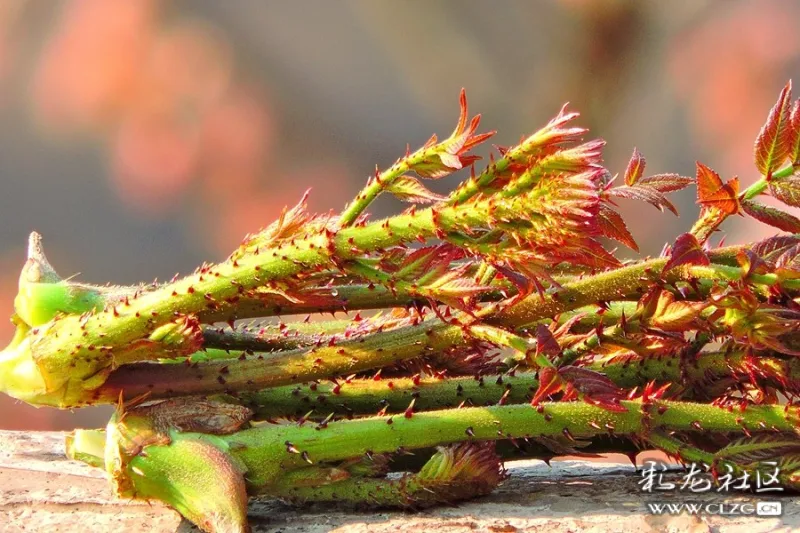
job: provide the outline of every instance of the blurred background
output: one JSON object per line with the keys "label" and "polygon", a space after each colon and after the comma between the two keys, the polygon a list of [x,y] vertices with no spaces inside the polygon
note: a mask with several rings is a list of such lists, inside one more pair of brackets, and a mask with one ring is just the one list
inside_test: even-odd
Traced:
{"label": "blurred background", "polygon": [[[447,136],[456,123],[460,87],[467,88],[471,110],[483,113],[483,128],[500,130],[493,142],[508,146],[545,123],[566,102],[583,113],[582,123],[607,140],[606,163],[611,172],[622,172],[635,145],[647,157],[647,173],[674,172],[694,176],[694,160],[702,160],[727,179],[738,174],[746,185],[756,178],[752,158],[752,143],[781,87],[800,68],[800,5],[792,0],[661,2],[564,0],[536,1],[354,1],[297,0],[293,2],[189,0],[5,0],[0,3],[0,316],[10,315],[29,231],[42,232],[48,257],[61,274],[89,282],[136,283],[190,271],[202,261],[223,259],[245,234],[271,222],[285,204],[294,204],[306,188],[313,187],[309,205],[315,212],[342,208],[378,163],[383,169],[410,146],[420,146],[433,132]],[[697,211],[692,190],[674,196],[683,220],[645,205],[624,204],[621,208],[644,254],[654,254],[688,227]],[[59,429],[104,424],[109,410],[93,409],[72,413],[32,408],[0,395],[0,429]],[[772,234],[755,222],[726,222],[728,242]],[[384,198],[371,212],[382,216],[399,206]],[[11,339],[12,325],[0,321],[0,345]],[[433,186],[452,188],[457,178]]]}

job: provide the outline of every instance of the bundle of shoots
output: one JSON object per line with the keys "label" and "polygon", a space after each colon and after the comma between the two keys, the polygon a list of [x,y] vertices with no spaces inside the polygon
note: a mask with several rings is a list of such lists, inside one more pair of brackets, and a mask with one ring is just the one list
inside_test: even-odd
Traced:
{"label": "bundle of shoots", "polygon": [[[745,187],[698,162],[694,176],[645,173],[645,158],[636,150],[619,180],[602,165],[603,140],[586,140],[587,130],[575,125],[578,114],[562,109],[549,123],[514,146],[497,148],[482,167],[472,150],[494,134],[479,132],[480,116],[470,117],[463,91],[460,117],[453,133],[441,141],[434,135],[424,146],[374,174],[340,214],[309,214],[304,198],[267,227],[246,237],[227,259],[166,283],[135,286],[92,285],[62,278],[46,259],[39,234],[32,234],[12,317],[17,333],[0,356],[0,391],[34,405],[70,409],[109,402],[118,408],[105,429],[79,430],[68,437],[68,455],[105,469],[117,496],[166,502],[206,531],[247,531],[247,497],[270,496],[293,502],[325,501],[412,509],[489,494],[506,476],[502,461],[523,455],[544,458],[614,451],[635,455],[639,450],[658,449],[685,463],[703,463],[712,474],[759,475],[774,471],[785,490],[800,488],[800,412],[794,402],[800,378],[800,219],[759,199],[766,195],[791,207],[800,207],[800,106],[786,84],[755,142],[755,164],[760,177]],[[700,216],[657,257],[622,262],[612,241],[639,252],[634,237],[615,208],[620,201],[642,201],[677,215],[668,194],[695,186]],[[742,216],[777,228],[770,239],[723,247],[711,244],[729,216]],[[366,211],[381,194],[393,195],[411,206],[387,219],[371,220]],[[460,172],[465,179],[448,195],[435,194],[423,183]]]}

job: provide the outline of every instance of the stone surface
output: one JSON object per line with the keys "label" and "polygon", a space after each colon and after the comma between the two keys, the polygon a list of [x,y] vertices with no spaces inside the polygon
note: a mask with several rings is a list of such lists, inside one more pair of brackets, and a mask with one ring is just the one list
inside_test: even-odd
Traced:
{"label": "stone surface", "polygon": [[[605,532],[646,532],[652,531],[689,532],[752,533],[800,530],[800,505],[796,496],[782,494],[759,497],[740,493],[720,495],[712,493],[697,494],[674,492],[655,494],[643,492],[639,484],[642,478],[630,464],[560,461],[549,467],[539,460],[508,462],[510,478],[491,496],[457,506],[441,507],[414,514],[398,512],[348,510],[326,505],[293,508],[273,500],[251,500],[250,517],[255,532],[318,532],[337,531],[360,532],[432,531],[441,532]],[[196,530],[176,513],[160,504],[113,500],[100,470],[65,459],[62,433],[31,433],[0,431],[0,532],[34,531],[175,532]],[[655,516],[647,512],[646,502],[755,502],[762,500],[779,500],[784,507],[781,517],[727,517],[704,515]],[[680,479],[680,473],[669,473],[670,477]]]}

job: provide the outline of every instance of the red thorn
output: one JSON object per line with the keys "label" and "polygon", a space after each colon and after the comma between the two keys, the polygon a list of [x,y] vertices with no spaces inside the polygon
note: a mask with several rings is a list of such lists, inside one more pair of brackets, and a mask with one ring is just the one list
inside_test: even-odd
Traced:
{"label": "red thorn", "polygon": [[412,400],[409,405],[406,409],[404,413],[404,417],[408,419],[412,418],[414,406],[416,399],[412,399]]}

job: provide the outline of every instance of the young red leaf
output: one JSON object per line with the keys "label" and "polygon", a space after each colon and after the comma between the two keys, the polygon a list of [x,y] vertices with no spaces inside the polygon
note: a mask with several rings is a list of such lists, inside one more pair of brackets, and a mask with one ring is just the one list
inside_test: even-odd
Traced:
{"label": "young red leaf", "polygon": [[791,102],[791,82],[790,80],[782,90],[776,103],[771,110],[766,121],[757,137],[755,145],[755,164],[759,171],[765,176],[769,177],[785,160],[789,154],[791,138],[791,132],[789,125]]}
{"label": "young red leaf", "polygon": [[793,207],[800,207],[800,175],[796,174],[785,179],[777,180],[772,180],[769,185],[770,194],[782,202]]}
{"label": "young red leaf", "polygon": [[634,148],[632,156],[625,171],[624,177],[625,185],[632,186],[642,177],[646,164],[646,160],[638,150],[637,148]]}
{"label": "young red leaf", "polygon": [[738,177],[734,177],[725,184],[722,188],[706,197],[702,203],[704,206],[717,208],[728,215],[738,214],[740,210],[738,195],[739,195],[739,182]]}
{"label": "young red leaf", "polygon": [[[517,252],[515,257],[510,257],[506,262],[509,269],[513,269],[517,274],[527,278],[528,281],[540,295],[544,293],[546,287],[542,284],[542,280],[546,280],[549,285],[556,288],[560,288],[560,285],[548,274],[547,269],[536,265],[526,254]],[[513,284],[519,287],[524,287],[525,283],[520,280],[509,277]],[[506,271],[500,268],[499,271],[505,275]]]}
{"label": "young red leaf", "polygon": [[782,230],[794,233],[800,232],[800,219],[797,218],[790,214],[775,208],[761,204],[751,200],[746,200],[741,202],[741,206],[745,212],[754,218],[762,222]]}
{"label": "young red leaf", "polygon": [[678,215],[677,209],[674,206],[664,195],[664,194],[654,187],[639,184],[632,186],[620,186],[608,190],[608,194],[612,196],[637,200],[649,203],[660,210],[668,209],[676,215]]}
{"label": "young red leaf", "polygon": [[422,275],[427,273],[433,263],[443,263],[447,264],[463,256],[463,251],[449,244],[443,244],[439,245],[424,247],[415,250],[406,256],[397,268],[395,275],[396,278],[418,281]]}
{"label": "young red leaf", "polygon": [[800,164],[800,98],[794,102],[791,110],[788,128],[789,128],[789,160],[795,165]]}
{"label": "young red leaf", "polygon": [[[800,273],[800,244],[796,244],[782,252],[780,256],[775,261],[775,265],[777,270],[781,271],[785,274],[789,274]],[[791,278],[796,276],[787,276]]]}
{"label": "young red leaf", "polygon": [[[414,282],[418,285],[424,285],[434,283],[442,278],[451,268],[451,264],[455,261],[463,257],[463,251],[456,248],[451,248],[444,246],[439,251],[439,252],[428,265],[427,269],[417,277],[410,275],[404,275],[404,279]],[[469,268],[466,263],[459,268]],[[462,269],[462,273],[467,271]]]}
{"label": "young red leaf", "polygon": [[469,118],[468,109],[468,105],[466,93],[466,89],[462,87],[459,97],[459,102],[460,112],[457,124],[451,136],[454,138],[460,136],[464,131]]}
{"label": "young red leaf", "polygon": [[745,272],[743,279],[747,280],[754,274],[764,274],[769,272],[769,265],[753,251],[748,249],[741,249],[737,254],[736,258],[739,265]]}
{"label": "young red leaf", "polygon": [[655,314],[661,292],[660,286],[654,285],[644,293],[637,303],[637,313],[641,316],[646,318]]}
{"label": "young red leaf", "polygon": [[394,195],[398,198],[404,201],[414,203],[429,203],[441,201],[445,198],[429,190],[418,180],[411,176],[406,175],[398,178],[391,183],[386,190]]}
{"label": "young red leaf", "polygon": [[774,265],[777,260],[786,252],[795,246],[800,244],[800,239],[791,235],[774,236],[754,244],[750,248],[757,256],[769,264]]}
{"label": "young red leaf", "polygon": [[516,298],[522,299],[532,293],[536,288],[536,284],[533,279],[513,270],[505,265],[494,263],[493,266],[500,274],[504,278],[510,282],[518,291]]}
{"label": "young red leaf", "polygon": [[580,392],[588,394],[618,394],[621,399],[624,393],[609,377],[602,373],[586,368],[569,365],[558,369],[559,375],[570,383]]}
{"label": "young red leaf", "polygon": [[621,215],[604,204],[600,204],[597,221],[600,234],[606,237],[617,241],[637,252],[639,251],[638,246],[628,229]]}
{"label": "young red leaf", "polygon": [[[494,290],[492,287],[478,284],[474,280],[457,277],[457,275],[448,273],[444,276],[431,287],[431,291],[438,297],[442,299],[463,298],[469,297]],[[459,271],[458,275],[462,275]]]}
{"label": "young red leaf", "polygon": [[583,400],[588,403],[613,412],[627,412],[626,408],[619,403],[625,396],[625,392],[614,383],[604,374],[588,369],[575,366],[566,366],[559,369],[560,376],[579,393],[583,395]]}
{"label": "young red leaf", "polygon": [[494,290],[492,287],[478,284],[472,277],[467,277],[466,274],[470,267],[468,262],[458,267],[450,270],[431,282],[428,288],[437,298],[450,302],[454,299],[465,298]]}
{"label": "young red leaf", "polygon": [[710,261],[706,253],[701,246],[695,236],[689,233],[684,233],[677,238],[671,249],[670,258],[663,268],[662,273],[666,273],[673,268],[684,265],[709,265]]}
{"label": "young red leaf", "polygon": [[539,369],[538,376],[539,384],[538,388],[531,401],[531,405],[538,405],[541,401],[550,396],[559,392],[563,389],[563,380],[559,374],[558,368],[552,367],[544,367]]}
{"label": "young red leaf", "polygon": [[314,218],[307,210],[307,200],[312,189],[307,189],[298,203],[292,208],[284,207],[279,218],[267,227],[256,233],[247,235],[243,241],[241,247],[228,257],[231,260],[239,259],[251,249],[266,245],[271,246],[284,239],[292,237],[309,224]]}
{"label": "young red leaf", "polygon": [[618,259],[605,249],[598,241],[591,239],[587,239],[582,242],[580,252],[573,256],[573,261],[578,262],[583,265],[599,269],[619,267],[621,264]]}
{"label": "young red leaf", "polygon": [[737,214],[740,209],[738,196],[739,192],[739,183],[738,178],[733,178],[724,185],[719,175],[710,168],[697,161],[697,174],[696,179],[697,183],[698,203],[704,207],[715,208],[729,215]]}
{"label": "young red leaf", "polygon": [[649,186],[663,193],[667,193],[677,191],[683,189],[694,182],[694,178],[682,176],[670,173],[664,173],[641,178],[638,183],[641,186]]}
{"label": "young red leaf", "polygon": [[556,329],[553,334],[556,338],[560,338],[566,336],[571,330],[575,325],[585,318],[589,314],[581,312],[576,314],[567,320]]}
{"label": "young red leaf", "polygon": [[700,314],[708,305],[706,302],[684,301],[675,301],[675,297],[670,291],[662,291],[659,296],[653,315],[647,318],[647,324],[652,327],[667,331],[681,332],[695,326],[696,321]]}
{"label": "young red leaf", "polygon": [[698,198],[701,198],[706,195],[715,192],[723,186],[721,177],[713,170],[700,162],[696,162],[696,180],[698,191]]}
{"label": "young red leaf", "polygon": [[480,158],[479,156],[469,155],[468,152],[477,145],[485,141],[492,136],[494,132],[475,134],[480,122],[480,114],[469,120],[466,94],[463,88],[460,95],[460,115],[455,129],[451,135],[440,143],[436,135],[431,137],[421,150],[426,152],[425,158],[410,166],[410,169],[417,173],[420,177],[431,179],[439,179],[469,165]]}
{"label": "young red leaf", "polygon": [[[544,127],[533,134],[523,141],[514,150],[519,152],[520,155],[530,153],[531,149],[538,148],[545,146],[556,146],[577,141],[589,130],[579,127],[564,127],[570,122],[580,116],[578,112],[567,112],[565,104],[556,116]],[[501,151],[501,155],[505,156],[505,151]]]}
{"label": "young red leaf", "polygon": [[551,153],[550,155],[543,157],[536,162],[538,169],[545,172],[549,171],[554,172],[563,171],[576,172],[605,170],[600,167],[602,160],[602,149],[605,145],[605,141],[601,139],[596,139],[574,146],[560,149]]}
{"label": "young red leaf", "polygon": [[537,345],[536,350],[537,354],[544,354],[550,356],[558,356],[561,352],[561,347],[550,330],[544,324],[539,324],[536,331],[536,335]]}

